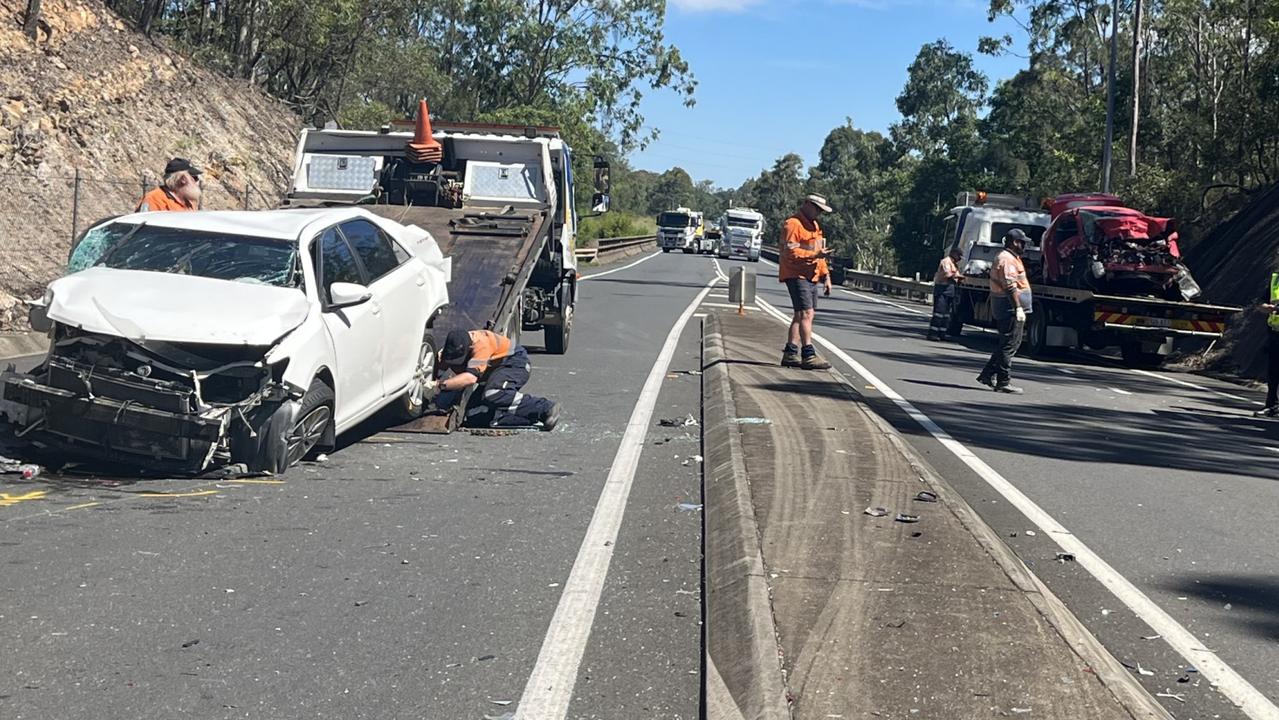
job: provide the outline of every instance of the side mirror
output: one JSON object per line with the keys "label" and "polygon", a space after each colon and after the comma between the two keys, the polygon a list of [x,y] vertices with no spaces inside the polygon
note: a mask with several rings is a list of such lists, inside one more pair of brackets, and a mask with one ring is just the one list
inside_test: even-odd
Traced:
{"label": "side mirror", "polygon": [[329,309],[337,309],[355,306],[365,303],[372,298],[372,293],[366,286],[354,283],[336,282],[330,285],[329,292],[330,298]]}
{"label": "side mirror", "polygon": [[593,213],[600,214],[608,212],[611,204],[611,167],[609,162],[601,156],[595,156],[593,164],[594,172],[594,191],[591,204]]}
{"label": "side mirror", "polygon": [[610,195],[601,193],[594,193],[592,200],[592,213],[601,214],[609,212],[611,201]]}

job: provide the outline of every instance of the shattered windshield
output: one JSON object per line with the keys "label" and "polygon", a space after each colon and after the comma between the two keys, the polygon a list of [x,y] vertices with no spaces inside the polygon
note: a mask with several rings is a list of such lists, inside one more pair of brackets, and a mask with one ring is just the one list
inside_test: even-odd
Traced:
{"label": "shattered windshield", "polygon": [[67,274],[75,273],[93,266],[121,239],[128,235],[138,225],[118,222],[93,228],[85,232],[74,247],[68,262]]}
{"label": "shattered windshield", "polygon": [[95,265],[108,268],[185,274],[215,279],[288,287],[300,286],[301,275],[295,246],[292,242],[257,237],[142,225],[133,235],[118,239],[113,246]]}

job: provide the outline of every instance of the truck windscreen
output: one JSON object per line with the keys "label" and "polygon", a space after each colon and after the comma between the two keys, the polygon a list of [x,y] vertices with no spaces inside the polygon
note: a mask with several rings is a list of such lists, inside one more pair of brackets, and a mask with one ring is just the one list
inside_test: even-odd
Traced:
{"label": "truck windscreen", "polygon": [[1022,230],[1028,237],[1031,245],[1037,248],[1041,243],[1042,237],[1046,229],[1045,227],[1037,225],[1014,223],[994,222],[991,226],[990,242],[997,244],[1001,244],[1006,234],[1014,228]]}
{"label": "truck windscreen", "polygon": [[690,217],[682,213],[668,213],[659,214],[658,221],[658,227],[676,228],[684,228],[690,226]]}

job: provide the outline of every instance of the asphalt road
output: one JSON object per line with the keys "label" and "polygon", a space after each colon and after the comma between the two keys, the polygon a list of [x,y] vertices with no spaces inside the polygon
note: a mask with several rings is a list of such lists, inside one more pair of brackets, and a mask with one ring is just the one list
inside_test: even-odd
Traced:
{"label": "asphalt road", "polygon": [[[0,480],[0,718],[26,718],[496,718],[516,710],[564,592],[640,392],[676,319],[715,275],[710,261],[672,254],[584,282],[569,355],[537,354],[538,336],[525,337],[535,364],[529,390],[562,401],[565,414],[558,431],[505,437],[399,435],[379,431],[351,438],[324,462],[304,464],[278,479],[239,482],[43,476],[31,482]],[[658,427],[657,420],[699,415],[700,377],[682,372],[700,367],[700,324],[693,318],[676,345],[644,434],[633,481],[595,612],[568,618],[573,630],[590,632],[579,662],[556,666],[575,685],[567,718],[693,718],[698,716],[700,669],[700,429]]]}
{"label": "asphalt road", "polygon": [[[839,289],[819,304],[817,330],[1051,515],[1268,698],[1279,703],[1279,488],[1279,423],[1248,417],[1261,401],[1261,394],[1209,378],[1169,372],[1145,373],[1128,370],[1098,356],[1067,355],[1046,363],[1018,358],[1013,377],[1027,392],[1021,397],[994,394],[973,380],[994,346],[994,336],[969,328],[960,342],[939,344],[925,340],[929,307]],[[965,463],[844,363],[829,357],[861,386],[874,407],[906,436],[1112,652],[1131,666],[1152,693],[1178,694],[1189,702],[1160,698],[1176,717],[1241,717],[1161,639],[1152,639],[1149,627],[1077,563],[1056,562],[1057,546],[1042,534],[1025,532],[1035,526]],[[759,264],[759,296],[788,314],[789,302],[771,264]]]}

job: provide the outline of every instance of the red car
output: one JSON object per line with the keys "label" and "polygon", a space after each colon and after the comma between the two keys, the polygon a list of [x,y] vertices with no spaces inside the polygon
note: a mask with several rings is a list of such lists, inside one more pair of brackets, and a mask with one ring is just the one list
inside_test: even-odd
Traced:
{"label": "red car", "polygon": [[1149,216],[1139,211],[1122,206],[1118,198],[1108,195],[1067,195],[1055,199],[1051,205],[1053,220],[1042,241],[1042,279],[1045,284],[1083,289],[1105,294],[1133,296],[1152,296],[1172,300],[1191,300],[1201,293],[1181,261],[1176,220]]}

